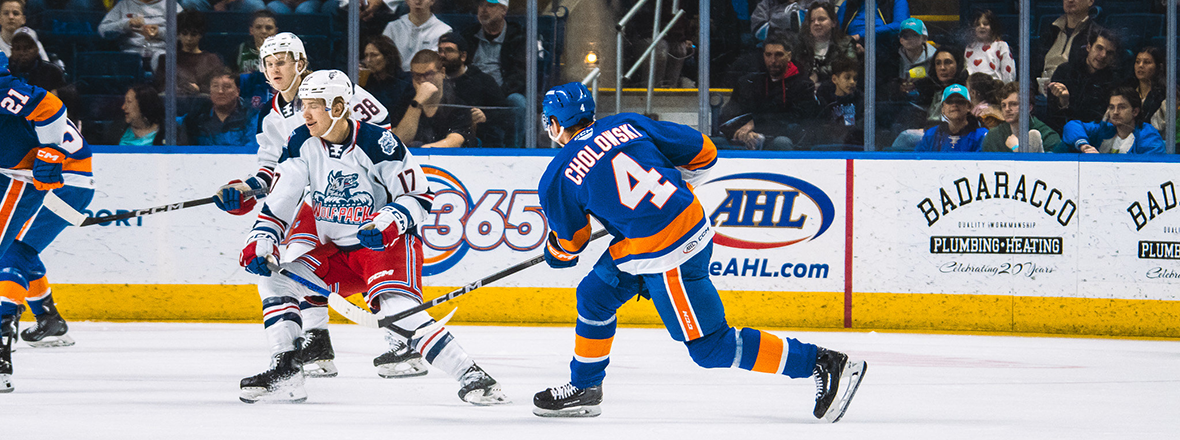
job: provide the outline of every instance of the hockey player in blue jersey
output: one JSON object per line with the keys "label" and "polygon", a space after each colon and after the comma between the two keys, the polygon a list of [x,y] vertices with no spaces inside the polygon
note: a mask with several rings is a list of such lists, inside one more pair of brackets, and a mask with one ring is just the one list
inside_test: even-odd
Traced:
{"label": "hockey player in blue jersey", "polygon": [[[299,87],[298,96],[302,104],[304,125],[293,131],[278,163],[274,183],[238,261],[249,272],[261,276],[259,283],[266,332],[271,343],[273,359],[271,370],[241,380],[241,400],[250,404],[259,401],[300,402],[306,399],[300,365],[301,338],[304,323],[299,301],[316,293],[285,275],[272,274],[271,265],[280,258],[278,247],[303,204],[305,190],[311,193],[310,209],[320,245],[292,261],[281,263],[281,267],[327,290],[345,296],[362,291],[367,305],[380,316],[388,316],[422,304],[423,245],[417,228],[430,210],[433,197],[424,172],[402,142],[393,133],[381,127],[353,119],[346,105],[353,96],[353,87],[346,74],[336,70],[312,72]],[[447,372],[460,383],[459,398],[476,406],[508,403],[498,383],[471,359],[445,327],[438,326],[409,341],[408,347],[434,366]],[[417,330],[435,322],[423,310],[394,323],[399,329]]]}
{"label": "hockey player in blue jersey", "polygon": [[[0,393],[13,391],[10,377],[13,372],[11,349],[17,334],[18,323],[23,307],[20,303],[27,300],[38,319],[38,327],[48,323],[44,319],[54,316],[60,320],[49,296],[44,267],[37,254],[65,227],[65,222],[52,213],[39,209],[46,193],[52,191],[77,210],[85,207],[93,193],[93,183],[90,171],[90,152],[77,130],[67,119],[65,107],[56,96],[9,74],[6,57],[0,54],[0,131],[5,135],[0,140],[0,283]],[[24,337],[37,343],[46,336],[65,336],[65,322],[53,329],[43,328]]]}
{"label": "hockey player in blue jersey", "polygon": [[534,396],[534,414],[549,417],[591,417],[601,414],[602,384],[616,327],[616,309],[638,294],[651,299],[672,338],[685,343],[693,360],[703,368],[737,368],[798,378],[815,377],[817,389],[814,416],[834,423],[841,419],[867,368],[865,361],[851,360],[845,354],[753,329],[732,327],[726,322],[723,305],[708,275],[714,232],[691,186],[702,181],[717,159],[716,148],[706,136],[684,125],[656,121],[637,114],[624,113],[595,120],[595,104],[587,89],[577,82],[552,88],[543,99],[543,115],[549,137],[563,147],[541,177],[538,194],[550,227],[545,258],[552,268],[572,268],[590,239],[592,216],[615,238],[577,288],[576,336],[570,383],[541,391]]}

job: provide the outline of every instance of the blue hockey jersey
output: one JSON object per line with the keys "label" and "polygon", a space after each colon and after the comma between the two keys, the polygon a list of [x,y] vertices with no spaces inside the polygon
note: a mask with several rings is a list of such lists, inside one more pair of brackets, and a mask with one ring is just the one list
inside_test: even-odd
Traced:
{"label": "blue hockey jersey", "polygon": [[600,119],[574,136],[548,166],[539,183],[539,197],[550,228],[556,235],[556,243],[550,243],[552,254],[570,258],[583,250],[591,234],[590,216],[594,217],[615,237],[609,248],[609,253],[620,269],[633,274],[660,273],[679,266],[705,247],[714,234],[702,206],[693,193],[691,184],[699,182],[716,162],[717,149],[707,137],[688,126],[658,121],[633,113],[624,113]]}
{"label": "blue hockey jersey", "polygon": [[38,150],[42,145],[52,145],[67,154],[62,168],[66,186],[94,187],[91,169],[91,152],[78,130],[69,121],[66,115],[66,109],[59,98],[42,88],[28,84],[23,80],[4,71],[0,76],[0,130],[5,135],[0,138],[0,169],[18,170],[16,174],[30,173]]}

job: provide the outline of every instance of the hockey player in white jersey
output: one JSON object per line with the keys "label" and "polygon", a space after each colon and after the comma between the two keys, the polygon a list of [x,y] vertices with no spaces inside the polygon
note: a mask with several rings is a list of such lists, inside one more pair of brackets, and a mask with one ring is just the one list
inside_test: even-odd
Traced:
{"label": "hockey player in white jersey", "polygon": [[[259,147],[257,154],[258,169],[255,174],[242,180],[234,180],[220,188],[214,199],[218,207],[235,215],[243,215],[253,211],[257,199],[243,197],[243,193],[250,190],[262,189],[268,192],[275,178],[275,168],[280,160],[287,141],[293,131],[304,124],[302,106],[297,98],[298,90],[304,79],[310,72],[307,67],[309,61],[302,41],[295,34],[284,32],[267,38],[260,48],[260,56],[263,61],[263,71],[270,86],[277,90],[270,106],[264,109],[257,136]],[[334,353],[327,327],[328,315],[326,299],[317,294],[300,301],[300,307],[304,309],[305,347],[300,360],[309,374],[315,377],[333,377],[338,373],[334,363]],[[391,349],[374,360],[380,376],[390,378],[426,375],[426,367],[420,357],[406,350],[404,338],[393,336],[390,340]],[[283,255],[287,261],[291,261],[320,244],[309,212],[302,212],[287,235]],[[372,123],[388,128],[389,112],[376,98],[358,85],[349,104],[353,116],[359,121]]]}
{"label": "hockey player in white jersey", "polygon": [[[311,290],[284,275],[272,273],[271,265],[278,255],[278,246],[302,204],[305,188],[309,187],[320,246],[281,267],[326,289],[345,294],[362,291],[366,302],[379,316],[388,316],[421,304],[422,241],[416,228],[429,211],[433,198],[424,173],[402,142],[392,133],[377,126],[351,119],[346,103],[352,97],[352,85],[344,72],[330,70],[311,73],[300,86],[299,97],[303,104],[305,125],[293,131],[277,170],[278,177],[242,252],[239,263],[249,272],[263,276],[260,282],[267,335],[272,347],[274,362],[270,370],[241,380],[241,400],[250,403],[259,401],[298,402],[307,399],[298,362],[303,324],[299,303]],[[475,405],[508,403],[497,382],[475,364],[444,326],[439,326],[410,341],[410,348],[460,381],[459,398]],[[434,323],[428,313],[420,312],[394,323],[399,329],[413,331]]]}

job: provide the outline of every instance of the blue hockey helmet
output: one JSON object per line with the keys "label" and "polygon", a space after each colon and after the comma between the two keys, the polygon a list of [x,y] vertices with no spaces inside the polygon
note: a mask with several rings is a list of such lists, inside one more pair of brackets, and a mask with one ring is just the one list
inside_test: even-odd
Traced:
{"label": "blue hockey helmet", "polygon": [[555,117],[562,127],[571,127],[583,120],[593,120],[595,113],[595,103],[590,92],[582,83],[572,82],[551,88],[545,95],[542,104],[542,110],[545,126],[548,127],[550,123],[550,117]]}

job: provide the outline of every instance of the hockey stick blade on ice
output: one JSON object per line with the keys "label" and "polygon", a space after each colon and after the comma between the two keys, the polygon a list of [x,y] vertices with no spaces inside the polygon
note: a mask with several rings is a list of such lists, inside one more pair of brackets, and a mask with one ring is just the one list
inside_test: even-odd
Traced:
{"label": "hockey stick blade on ice", "polygon": [[[544,254],[534,257],[481,279],[461,287],[417,306],[395,314],[378,319],[373,315],[341,298],[336,303],[342,302],[352,306],[349,314],[341,312],[343,316],[363,326],[374,328],[387,327],[393,323],[418,312],[434,307],[482,287],[538,264],[544,261]],[[591,234],[589,242],[608,235],[607,230],[599,230]],[[345,306],[342,303],[340,308],[334,307],[338,312]],[[329,303],[334,302],[330,296]]]}
{"label": "hockey stick blade on ice", "polygon": [[[51,192],[47,192],[42,205],[73,225],[82,227],[114,221],[125,220],[146,215],[194,207],[214,203],[214,197],[211,197],[164,205],[100,217],[87,217],[63,201]],[[260,189],[242,192],[243,197],[252,197],[264,194],[266,190]]]}

